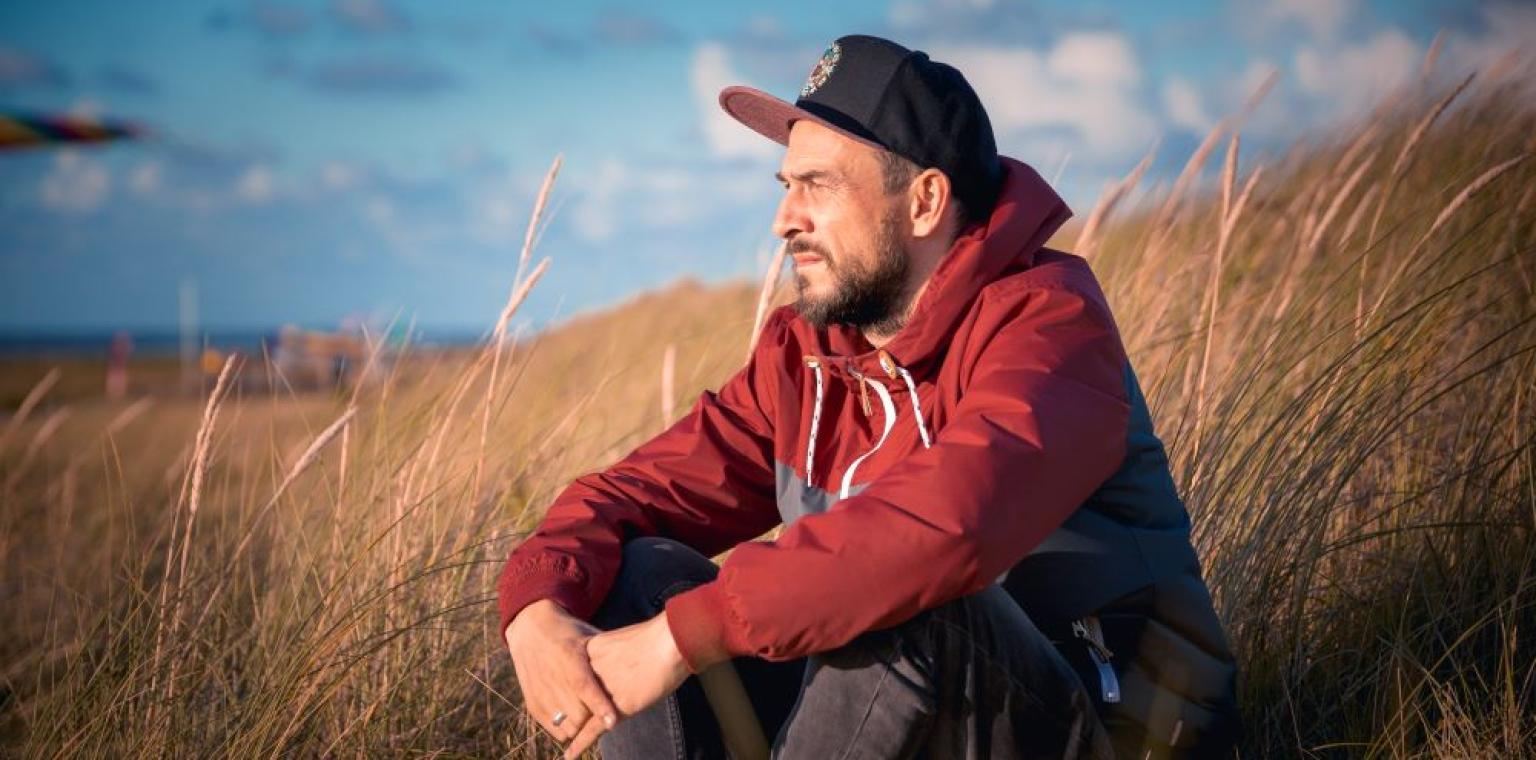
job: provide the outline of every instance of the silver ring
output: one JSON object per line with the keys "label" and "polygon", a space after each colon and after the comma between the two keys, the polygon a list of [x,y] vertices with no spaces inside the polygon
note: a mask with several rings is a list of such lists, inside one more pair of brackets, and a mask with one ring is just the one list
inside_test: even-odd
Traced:
{"label": "silver ring", "polygon": [[551,718],[552,725],[559,726],[567,717],[563,711],[556,711]]}

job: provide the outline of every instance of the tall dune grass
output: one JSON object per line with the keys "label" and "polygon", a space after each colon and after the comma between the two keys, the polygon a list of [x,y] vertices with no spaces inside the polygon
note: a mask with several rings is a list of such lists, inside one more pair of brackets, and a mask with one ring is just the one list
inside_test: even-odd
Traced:
{"label": "tall dune grass", "polygon": [[[1536,751],[1531,644],[1536,418],[1536,113],[1498,82],[1474,82],[1458,89],[1396,99],[1366,122],[1258,165],[1225,125],[1194,158],[1185,179],[1122,210],[1142,167],[1094,212],[1082,246],[1105,284],[1194,520],[1206,570],[1241,661],[1246,756],[1505,757]],[[0,438],[0,577],[8,613],[0,618],[0,737],[15,756],[359,755],[398,754],[546,757],[555,749],[525,716],[495,625],[492,587],[501,559],[566,481],[623,454],[739,365],[766,291],[753,282],[713,289],[686,283],[522,341],[504,341],[506,314],[481,352],[405,356],[379,385],[333,398],[214,394],[205,402],[51,404],[42,386]],[[1213,188],[1199,185],[1205,160],[1223,161]],[[524,253],[511,301],[533,284]]]}

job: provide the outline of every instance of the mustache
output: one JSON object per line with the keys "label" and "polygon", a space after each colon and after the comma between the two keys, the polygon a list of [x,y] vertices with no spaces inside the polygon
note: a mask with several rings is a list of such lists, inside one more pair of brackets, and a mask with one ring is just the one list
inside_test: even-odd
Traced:
{"label": "mustache", "polygon": [[786,250],[789,255],[804,253],[814,253],[820,256],[824,259],[831,259],[825,250],[811,241],[798,236],[789,240],[786,245]]}

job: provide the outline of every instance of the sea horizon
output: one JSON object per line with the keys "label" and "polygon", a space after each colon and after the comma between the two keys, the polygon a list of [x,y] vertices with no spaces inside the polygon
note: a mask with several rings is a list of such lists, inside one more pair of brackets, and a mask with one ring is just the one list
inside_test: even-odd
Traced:
{"label": "sea horizon", "polygon": [[[118,334],[126,333],[132,338],[132,353],[137,356],[175,355],[180,351],[181,335],[179,330],[153,327],[112,329],[63,327],[35,329],[0,328],[0,356],[61,355],[104,355]],[[264,345],[274,345],[283,327],[267,328],[217,328],[197,332],[197,345],[224,351],[260,352]],[[396,344],[409,336],[410,343],[417,346],[457,347],[475,344],[488,335],[485,329],[443,327],[392,331],[389,340]],[[328,331],[300,327],[305,330]]]}

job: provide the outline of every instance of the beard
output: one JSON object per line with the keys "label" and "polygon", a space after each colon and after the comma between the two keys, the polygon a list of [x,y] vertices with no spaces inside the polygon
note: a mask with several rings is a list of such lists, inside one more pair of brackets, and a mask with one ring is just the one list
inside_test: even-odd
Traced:
{"label": "beard", "polygon": [[836,322],[879,334],[892,334],[902,327],[906,318],[906,283],[910,267],[908,254],[900,239],[901,209],[893,204],[879,222],[873,244],[873,262],[868,264],[860,260],[831,258],[826,251],[807,241],[796,238],[788,246],[788,253],[812,252],[819,254],[832,280],[832,293],[819,299],[808,295],[805,275],[797,275],[795,280],[797,296],[795,307],[799,314],[819,329]]}

